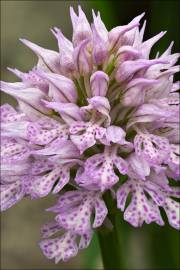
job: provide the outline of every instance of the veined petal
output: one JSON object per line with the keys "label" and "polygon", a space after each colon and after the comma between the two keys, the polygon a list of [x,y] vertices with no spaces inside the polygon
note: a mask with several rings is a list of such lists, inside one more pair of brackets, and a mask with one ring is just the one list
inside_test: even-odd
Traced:
{"label": "veined petal", "polygon": [[97,72],[93,73],[90,79],[91,89],[93,97],[94,96],[106,96],[107,90],[108,90],[108,86],[109,78],[107,74],[101,71],[95,71]]}
{"label": "veined petal", "polygon": [[125,81],[126,80],[131,79],[134,74],[139,71],[144,71],[144,72],[150,67],[153,65],[162,64],[167,62],[164,61],[155,59],[155,60],[138,59],[138,60],[131,61],[133,60],[126,61],[119,65],[119,66],[116,73],[116,80],[119,82]]}
{"label": "veined petal", "polygon": [[15,74],[16,76],[20,78],[27,87],[35,87],[39,88],[45,92],[46,94],[48,89],[48,84],[39,76],[36,69],[35,68],[27,73],[24,73],[20,71],[17,69],[8,68],[8,70]]}
{"label": "veined petal", "polygon": [[138,29],[137,29],[135,34],[134,39],[133,47],[137,49],[139,48],[139,47],[142,43],[143,39],[146,26],[146,21],[147,23],[146,19],[143,24],[143,25],[140,30]]}
{"label": "veined petal", "polygon": [[86,16],[82,10],[80,6],[78,6],[78,17],[75,13],[72,7],[70,7],[70,14],[72,22],[73,28],[73,43],[75,47],[79,45],[82,41],[88,38],[89,39],[91,38],[92,34],[91,28],[86,17]]}
{"label": "veined petal", "polygon": [[93,25],[92,24],[93,44],[93,61],[95,65],[102,65],[108,57],[108,39],[104,40],[102,38],[100,34],[97,30],[95,26]]}
{"label": "veined petal", "polygon": [[64,121],[69,125],[76,121],[80,121],[84,119],[82,119],[82,114],[79,107],[76,104],[72,103],[68,103],[52,102],[48,102],[44,101],[46,107],[54,110],[59,113]]}
{"label": "veined petal", "polygon": [[116,54],[117,61],[116,59],[116,61],[118,65],[122,62],[124,61],[136,59],[140,57],[140,52],[136,49],[135,49],[131,46],[126,45],[121,47],[120,47]]}
{"label": "veined petal", "polygon": [[112,125],[108,127],[107,130],[107,139],[112,142],[114,143],[123,144],[121,145],[125,144],[129,144],[128,143],[125,139],[126,134],[124,130],[120,127]]}
{"label": "veined petal", "polygon": [[7,89],[7,92],[9,88],[16,89],[14,90],[23,89],[26,87],[24,83],[22,82],[17,82],[11,83],[7,82],[9,83],[2,81],[0,81],[0,88],[1,86],[4,90],[5,92]]}
{"label": "veined petal", "polygon": [[57,73],[60,71],[59,54],[57,52],[47,49],[40,47],[40,46],[33,43],[25,39],[20,39],[20,41],[28,47],[40,58],[50,71]]}
{"label": "veined petal", "polygon": [[37,88],[36,88],[16,89],[10,86],[10,84],[5,82],[1,82],[1,90],[7,94],[11,95],[12,96],[16,99],[28,104],[29,105],[41,112],[47,114],[51,113],[50,112],[44,105],[43,107],[42,99],[46,99],[47,97],[44,92]]}
{"label": "veined petal", "polygon": [[[137,32],[139,28],[137,27],[133,27],[135,28],[130,29],[130,31],[128,31],[124,34],[122,44],[133,45],[134,45],[135,38],[136,32]],[[142,19],[145,14],[145,12],[143,12],[143,13],[135,17],[129,24],[133,24],[132,25],[136,23],[139,23],[141,19]]]}
{"label": "veined petal", "polygon": [[146,96],[146,92],[151,91],[150,88],[159,83],[157,80],[153,80],[141,78],[137,78],[139,79],[134,79],[129,82],[126,87],[126,89],[123,95],[122,94],[121,102],[123,106],[127,106],[131,107],[138,106],[144,103],[145,98]]}
{"label": "veined petal", "polygon": [[149,56],[151,49],[156,42],[163,37],[166,33],[166,30],[164,33],[163,31],[161,32],[155,36],[147,40],[140,45],[140,49],[142,54],[145,59],[148,59],[149,57]]}
{"label": "veined petal", "polygon": [[171,107],[168,108],[168,106],[164,107],[161,106],[159,101],[158,99],[158,104],[149,103],[145,103],[139,106],[135,112],[133,112],[132,116],[129,121],[127,125],[127,129],[136,123],[144,123],[160,121],[164,122],[169,120],[174,122],[176,118],[177,121],[177,111],[176,111]]}
{"label": "veined petal", "polygon": [[10,161],[6,160],[3,162],[1,162],[1,183],[5,184],[11,182],[15,181],[16,177],[20,176],[21,175],[27,175],[29,172],[31,168],[31,162],[28,160],[18,160],[20,161],[14,160],[16,161]]}
{"label": "veined petal", "polygon": [[2,123],[1,126],[1,136],[12,138],[11,137],[15,138],[18,137],[25,139],[27,139],[27,128],[29,123],[26,121],[15,121],[17,122]]}
{"label": "veined petal", "polygon": [[89,49],[90,43],[89,39],[85,39],[75,48],[73,54],[73,58],[77,72],[81,75],[83,76],[88,75],[91,71],[93,67],[92,55],[90,54]]}
{"label": "veined petal", "polygon": [[[131,37],[132,33],[134,37],[134,32],[129,34],[131,35],[125,38],[124,37],[125,33],[126,33],[132,29],[137,27],[139,24],[140,19],[144,16],[144,13],[143,13],[132,20],[128,25],[120,26],[114,28],[109,32],[108,36],[110,44],[110,50],[115,50],[119,47],[123,45],[129,45],[129,41],[131,41]],[[124,38],[124,41],[123,39]]]}
{"label": "veined petal", "polygon": [[75,67],[73,61],[73,46],[72,42],[69,41],[56,26],[53,30],[51,30],[55,37],[57,38],[59,50],[60,64],[60,66],[62,71],[65,75],[70,73],[70,74],[74,71]]}
{"label": "veined petal", "polygon": [[166,50],[161,56],[161,57],[165,57],[171,54],[171,51],[174,44],[174,41],[172,41],[169,46]]}
{"label": "veined petal", "polygon": [[[27,103],[19,99],[18,102],[18,106],[19,104],[18,108],[20,112],[24,112],[27,117],[28,120],[31,121],[36,121],[40,118],[44,117],[44,113],[42,113]],[[51,112],[49,109],[48,114],[51,114]]]}
{"label": "veined petal", "polygon": [[75,145],[69,140],[65,141],[58,140],[57,142],[55,141],[50,144],[45,148],[40,150],[35,150],[34,149],[33,154],[38,156],[40,155],[45,156],[49,156],[56,155],[59,157],[57,158],[65,159],[74,158],[79,156],[79,152]]}
{"label": "veined petal", "polygon": [[94,26],[101,37],[105,42],[108,38],[108,32],[106,28],[106,27],[101,19],[101,17],[99,11],[96,17],[94,10],[92,10],[93,20]]}
{"label": "veined petal", "polygon": [[92,11],[93,17],[94,22],[92,26],[93,42],[93,59],[95,64],[97,65],[101,65],[107,59],[108,55],[108,49],[109,45],[108,38],[108,32],[104,24],[101,19],[99,11],[97,17],[94,12],[95,11]]}
{"label": "veined petal", "polygon": [[70,79],[61,75],[53,73],[47,73],[38,70],[37,73],[38,71],[39,76],[48,81],[51,87],[51,93],[48,95],[53,97],[54,101],[69,103],[76,103],[77,99],[77,95],[76,88],[73,81]]}
{"label": "veined petal", "polygon": [[135,174],[134,177],[135,175],[139,177],[143,180],[145,180],[146,176],[148,176],[150,173],[150,167],[147,161],[143,158],[142,159],[140,154],[139,156],[134,153],[133,153],[127,158],[129,159],[127,159],[130,166]]}
{"label": "veined petal", "polygon": [[106,97],[96,96],[95,97],[87,99],[89,104],[88,106],[81,107],[81,110],[84,114],[85,115],[87,111],[87,117],[89,117],[88,111],[89,112],[93,111],[91,110],[95,110],[100,114],[97,114],[97,117],[100,118],[105,118],[105,125],[108,126],[109,126],[111,120],[109,114],[110,109],[110,105],[108,99]]}

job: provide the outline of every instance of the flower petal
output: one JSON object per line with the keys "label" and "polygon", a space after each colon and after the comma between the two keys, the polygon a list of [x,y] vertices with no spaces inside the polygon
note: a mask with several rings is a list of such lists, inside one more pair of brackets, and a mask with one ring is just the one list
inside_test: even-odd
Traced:
{"label": "flower petal", "polygon": [[37,88],[30,88],[20,89],[16,89],[10,86],[10,84],[5,82],[1,82],[1,90],[7,94],[8,94],[12,96],[19,101],[19,100],[27,104],[41,112],[45,114],[50,114],[50,110],[47,109],[43,104],[41,100],[46,98],[47,97],[44,92]]}
{"label": "flower petal", "polygon": [[108,210],[106,206],[104,201],[102,199],[98,198],[95,203],[95,217],[93,225],[93,229],[94,228],[100,227],[103,223],[108,213]]}
{"label": "flower petal", "polygon": [[79,107],[75,104],[71,103],[67,103],[53,102],[48,102],[44,101],[45,106],[54,110],[59,113],[64,121],[69,125],[76,121],[80,121],[84,119],[82,119],[82,114]]}
{"label": "flower petal", "polygon": [[24,197],[25,193],[25,191],[22,184],[21,180],[18,180],[14,182],[9,184],[1,185],[0,188],[1,195],[0,206],[1,211],[4,211],[8,209],[18,202]]}
{"label": "flower petal", "polygon": [[41,233],[43,238],[47,238],[50,237],[61,230],[61,228],[57,222],[55,221],[50,221],[52,222],[45,223],[41,228]]}
{"label": "flower petal", "polygon": [[49,94],[49,96],[53,98],[54,101],[66,103],[76,103],[77,99],[77,93],[76,88],[74,82],[70,79],[64,76],[57,74],[53,73],[49,73],[39,70],[37,71],[39,75],[39,76],[48,81],[51,87],[50,86],[51,91]]}
{"label": "flower petal", "polygon": [[66,232],[63,236],[52,239],[46,239],[41,241],[39,245],[44,255],[49,259],[55,259],[55,263],[57,263],[61,260],[66,261],[72,257],[76,256],[78,251],[78,249],[75,239],[76,241],[76,236],[70,233],[71,232]]}
{"label": "flower petal", "polygon": [[172,198],[167,198],[165,203],[163,207],[167,215],[169,222],[172,227],[176,229],[180,229],[180,213],[179,209],[180,207],[179,203],[174,200],[170,199]]}
{"label": "flower petal", "polygon": [[43,62],[49,70],[54,72],[57,73],[60,71],[59,54],[57,52],[47,49],[40,47],[40,46],[33,43],[25,39],[20,39],[20,41],[32,50]]}

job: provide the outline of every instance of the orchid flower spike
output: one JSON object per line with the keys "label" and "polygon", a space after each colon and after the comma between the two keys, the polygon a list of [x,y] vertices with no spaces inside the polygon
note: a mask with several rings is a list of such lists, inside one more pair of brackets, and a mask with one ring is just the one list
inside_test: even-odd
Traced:
{"label": "orchid flower spike", "polygon": [[[161,226],[165,225],[159,209],[164,209],[170,225],[176,229],[180,229],[179,206],[177,199],[180,195],[180,190],[172,184],[172,179],[178,181],[180,176],[178,123],[179,113],[179,96],[178,92],[179,84],[174,81],[174,75],[180,68],[175,65],[180,54],[171,54],[173,42],[165,52],[154,59],[150,58],[153,45],[163,37],[166,32],[162,32],[147,40],[143,40],[146,22],[140,26],[144,13],[138,16],[126,25],[116,27],[108,31],[101,18],[100,13],[92,12],[93,22],[89,23],[84,12],[79,5],[78,15],[71,6],[70,13],[73,29],[72,41],[68,40],[56,26],[51,31],[57,40],[59,52],[43,48],[25,39],[20,40],[37,55],[38,61],[30,72],[24,73],[16,69],[8,68],[22,81],[17,83],[1,82],[1,90],[17,100],[18,106],[14,108],[8,104],[4,104],[0,107],[1,115],[1,168],[2,176],[0,185],[1,195],[1,211],[7,210],[25,197],[36,199],[52,194],[56,194],[58,202],[47,210],[56,214],[54,220],[44,225],[41,230],[43,239],[40,243],[40,247],[44,255],[49,259],[54,259],[56,263],[61,260],[66,261],[75,256],[82,249],[86,248],[90,243],[94,232],[109,223],[112,215],[112,210],[106,200],[106,193],[112,194],[112,200],[118,211],[124,211],[124,220],[135,227],[139,227],[146,223],[154,222]],[[130,193],[131,195],[128,207],[126,201]],[[56,232],[57,236],[53,237]]]}

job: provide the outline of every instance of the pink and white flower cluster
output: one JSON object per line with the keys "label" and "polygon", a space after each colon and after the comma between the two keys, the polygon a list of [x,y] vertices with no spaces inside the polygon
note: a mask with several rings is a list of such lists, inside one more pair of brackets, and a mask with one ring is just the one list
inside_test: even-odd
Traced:
{"label": "pink and white flower cluster", "polygon": [[[143,42],[146,20],[140,28],[140,22],[144,14],[135,17],[129,24],[116,27],[108,32],[100,16],[93,11],[93,22],[91,26],[80,6],[77,14],[70,8],[73,31],[72,42],[65,37],[57,27],[51,30],[57,40],[59,52],[43,48],[25,39],[20,40],[38,56],[38,63],[30,72],[24,73],[16,69],[9,69],[22,81],[14,83],[1,82],[1,90],[15,98],[19,104],[16,109],[7,104],[1,105],[1,211],[6,210],[18,202],[25,196],[35,199],[47,196],[49,193],[58,194],[58,200],[56,205],[48,209],[56,214],[55,220],[44,225],[42,231],[44,240],[40,241],[40,246],[45,256],[58,262],[60,260],[67,260],[77,254],[78,250],[86,248],[89,244],[95,229],[108,223],[108,209],[103,198],[105,193],[110,190],[114,200],[117,200],[117,208],[124,212],[124,219],[136,228],[145,223],[155,222],[160,225],[164,225],[160,210],[164,209],[171,226],[177,229],[180,227],[178,198],[180,193],[177,183],[179,176],[179,136],[178,132],[179,124],[179,98],[178,94],[179,84],[173,80],[173,76],[180,68],[175,65],[180,54],[171,53],[173,42],[162,55],[157,54],[156,59],[149,59],[151,49],[156,42],[164,36],[164,31]],[[59,236],[51,238],[56,232]]]}

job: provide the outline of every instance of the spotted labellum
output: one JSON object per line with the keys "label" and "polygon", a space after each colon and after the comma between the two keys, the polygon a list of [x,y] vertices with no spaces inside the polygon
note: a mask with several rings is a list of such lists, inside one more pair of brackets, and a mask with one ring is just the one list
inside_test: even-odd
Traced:
{"label": "spotted labellum", "polygon": [[126,25],[116,27],[108,31],[101,18],[99,13],[92,12],[94,22],[90,25],[80,6],[77,13],[70,7],[70,13],[73,29],[72,41],[68,40],[58,28],[50,29],[57,41],[59,51],[55,51],[41,47],[25,39],[19,40],[37,55],[38,61],[30,72],[22,72],[17,69],[7,68],[18,77],[20,81],[13,83],[1,81],[1,91],[17,99],[18,107],[14,108],[8,104],[2,104],[1,110],[1,211],[7,210],[25,197],[36,199],[47,196],[50,192],[57,195],[57,203],[46,210],[55,213],[54,220],[44,225],[41,230],[43,239],[40,244],[43,254],[49,259],[54,259],[56,263],[61,260],[65,261],[77,255],[78,251],[88,246],[96,229],[104,226],[111,230],[111,211],[106,200],[106,193],[110,194],[111,199],[116,206],[116,211],[124,211],[124,220],[136,227],[154,222],[163,227],[164,221],[161,215],[162,211],[166,213],[169,224],[176,229],[180,229],[179,204],[177,199],[180,195],[178,184],[179,174],[179,138],[178,134],[179,118],[179,83],[174,81],[174,75],[179,69],[176,63],[180,54],[172,52],[173,42],[162,55],[157,55],[155,59],[151,59],[150,55],[153,45],[163,37],[166,32],[162,32],[147,40],[143,40],[146,21],[140,25],[145,13],[136,17]]}

